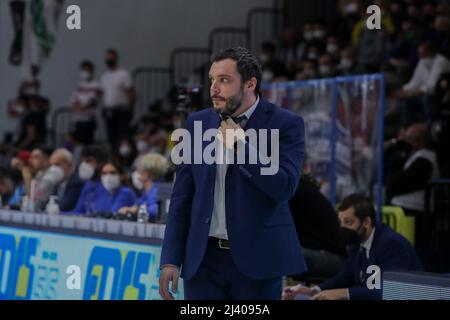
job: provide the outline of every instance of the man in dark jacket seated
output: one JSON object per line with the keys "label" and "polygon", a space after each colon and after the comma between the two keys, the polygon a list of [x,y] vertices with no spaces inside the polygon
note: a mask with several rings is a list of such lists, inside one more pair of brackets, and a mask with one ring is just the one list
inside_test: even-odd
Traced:
{"label": "man in dark jacket seated", "polygon": [[366,197],[358,195],[352,195],[344,199],[339,208],[339,216],[345,241],[349,246],[349,256],[346,263],[337,275],[315,287],[310,288],[300,285],[283,289],[282,300],[311,298],[315,300],[342,300],[349,299],[353,300],[362,299],[382,299],[381,284],[382,273],[387,271],[422,270],[422,265],[413,247],[405,238],[391,229],[387,226],[376,223],[376,215],[374,207]]}
{"label": "man in dark jacket seated", "polygon": [[346,255],[344,243],[341,236],[340,224],[337,213],[326,197],[321,193],[319,184],[311,174],[308,166],[308,162],[304,160],[302,176],[296,192],[289,202],[299,240],[302,246],[308,268],[307,272],[300,275],[292,275],[293,279],[307,282],[312,281],[318,281],[332,277],[338,273],[345,261]]}

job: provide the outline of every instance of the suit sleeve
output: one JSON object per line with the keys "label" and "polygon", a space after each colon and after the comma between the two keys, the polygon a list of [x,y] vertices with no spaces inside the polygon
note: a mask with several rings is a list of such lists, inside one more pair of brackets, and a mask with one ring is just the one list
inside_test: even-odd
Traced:
{"label": "suit sleeve", "polygon": [[75,213],[82,214],[86,213],[86,201],[87,195],[91,190],[91,182],[89,181],[85,183],[83,188],[82,189],[81,193],[74,210],[71,212],[68,213]]}
{"label": "suit sleeve", "polygon": [[332,278],[326,281],[319,285],[320,289],[322,290],[335,289],[348,288],[353,286],[354,270],[351,263],[351,258],[349,257],[343,267],[339,272],[339,273]]}
{"label": "suit sleeve", "polygon": [[[184,256],[185,249],[185,245],[190,224],[190,217],[195,187],[191,165],[183,163],[177,166],[174,186],[170,202],[161,254],[160,265],[162,266],[167,264],[181,267]],[[187,124],[187,128],[192,134],[193,121],[188,117]]]}
{"label": "suit sleeve", "polygon": [[[274,156],[274,148],[279,148],[278,160],[275,152],[275,161],[268,164],[263,164],[259,160],[256,164],[252,164],[247,161],[243,164],[237,166],[240,170],[256,188],[275,201],[280,203],[290,200],[295,193],[301,174],[302,162],[304,158],[304,124],[302,118],[297,117],[279,131],[279,143],[275,143],[271,148],[271,155]],[[254,146],[249,143],[239,143],[237,148],[245,148],[244,155],[252,155],[260,160],[262,156]]]}

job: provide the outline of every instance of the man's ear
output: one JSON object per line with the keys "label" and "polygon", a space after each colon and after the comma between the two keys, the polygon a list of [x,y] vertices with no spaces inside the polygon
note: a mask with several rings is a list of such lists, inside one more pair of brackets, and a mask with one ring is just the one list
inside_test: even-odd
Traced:
{"label": "man's ear", "polygon": [[371,227],[372,225],[372,220],[368,215],[364,220],[363,224],[367,229],[367,227]]}
{"label": "man's ear", "polygon": [[252,77],[247,83],[247,89],[251,89],[252,88],[256,89],[257,81],[255,77]]}

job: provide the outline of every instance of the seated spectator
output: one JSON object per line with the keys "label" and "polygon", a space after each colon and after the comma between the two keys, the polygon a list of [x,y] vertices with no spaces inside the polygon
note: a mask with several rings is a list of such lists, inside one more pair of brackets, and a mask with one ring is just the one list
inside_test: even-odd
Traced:
{"label": "seated spectator", "polygon": [[418,54],[420,59],[409,82],[405,84],[401,90],[395,94],[395,98],[403,100],[399,105],[402,123],[414,121],[431,120],[431,111],[427,101],[422,100],[432,94],[441,75],[446,72],[450,72],[450,61],[436,51],[435,44],[429,41],[426,41],[421,43],[418,49]]}
{"label": "seated spectator", "polygon": [[339,220],[337,215],[333,207],[326,197],[320,191],[320,186],[311,173],[307,160],[303,162],[303,170],[296,192],[289,202],[290,207],[299,239],[302,246],[308,270],[305,274],[300,275],[300,277],[328,278],[334,276],[341,268],[345,260],[346,253],[344,244],[341,236]]}
{"label": "seated spectator", "polygon": [[351,47],[346,47],[340,51],[340,59],[338,64],[336,67],[336,72],[341,75],[349,75],[357,73],[357,63],[355,53],[353,48]]}
{"label": "seated spectator", "polygon": [[406,210],[408,210],[424,212],[425,189],[428,183],[431,179],[439,177],[439,168],[435,152],[427,148],[428,138],[429,134],[427,126],[423,124],[417,123],[409,126],[405,133],[404,140],[410,149],[410,154],[402,169],[386,178],[386,193],[388,201],[393,205],[400,206]]}
{"label": "seated spectator", "polygon": [[413,66],[417,64],[418,59],[416,47],[417,48],[420,35],[419,25],[415,24],[413,19],[409,18],[401,22],[401,33],[398,34],[393,42],[392,48],[388,54],[388,66],[390,70],[392,70],[394,77],[391,77],[394,86],[397,87],[407,82],[413,70]]}
{"label": "seated spectator", "polygon": [[260,58],[262,66],[263,71],[262,80],[264,82],[270,83],[275,78],[279,76],[287,73],[287,70],[283,63],[278,59],[277,54],[276,48],[274,44],[270,42],[266,42],[262,44]]}
{"label": "seated spectator", "polygon": [[437,52],[436,46],[433,42],[427,41],[423,41],[419,46],[418,50],[419,62],[415,68],[413,77],[403,86],[403,90],[397,95],[400,97],[410,97],[419,96],[432,93],[440,76],[444,73],[450,71],[450,61]]}
{"label": "seated spectator", "polygon": [[295,80],[299,80],[299,81],[303,80],[307,80],[316,79],[318,76],[317,64],[316,61],[312,60],[305,60],[302,64],[300,70],[299,69],[295,75]]}
{"label": "seated spectator", "polygon": [[129,188],[125,186],[123,182],[124,178],[124,173],[123,169],[119,164],[109,160],[102,168],[100,181],[88,181],[83,188],[75,209],[72,213],[79,214],[102,214],[112,216],[118,213],[120,208],[127,206],[133,206],[136,202],[136,197],[133,191]]}
{"label": "seated spectator", "polygon": [[128,137],[124,137],[120,139],[117,158],[119,162],[123,164],[127,170],[132,167],[138,154],[137,149],[132,138]]}
{"label": "seated spectator", "polygon": [[[305,296],[314,300],[355,300],[362,299],[366,300],[373,299],[382,300],[382,289],[368,289],[367,284],[368,277],[372,275],[368,270],[369,266],[375,265],[379,267],[381,273],[388,271],[413,270],[422,271],[422,265],[413,247],[405,238],[387,226],[376,223],[376,212],[370,200],[360,195],[349,195],[339,207],[339,218],[342,228],[342,233],[349,248],[349,253],[347,261],[339,273],[334,277],[318,285],[311,288],[301,285],[285,288],[281,299],[288,300]],[[380,286],[382,281],[380,278]]]}
{"label": "seated spectator", "polygon": [[340,43],[339,39],[335,36],[333,35],[331,35],[327,37],[326,48],[326,53],[332,58],[333,62],[337,61],[339,60],[340,48]]}
{"label": "seated spectator", "polygon": [[70,211],[74,209],[76,205],[85,181],[80,178],[77,171],[73,171],[73,164],[72,155],[67,149],[59,149],[54,151],[50,158],[50,165],[58,171],[61,178],[52,195],[58,196],[58,203],[61,211]]}
{"label": "seated spectator", "polygon": [[[27,188],[27,194],[31,202],[29,210],[39,212],[44,211],[46,205],[55,188],[61,180],[61,172],[54,167],[51,167],[49,161],[53,150],[47,147],[40,146],[36,148],[31,152],[30,165],[30,171],[31,175],[23,173],[25,184]],[[21,170],[27,172],[26,167]]]}
{"label": "seated spectator", "polygon": [[21,178],[16,184],[13,194],[9,200],[7,208],[15,210],[20,210],[21,205],[23,197],[26,196],[27,192],[22,174],[25,167],[29,167],[29,162],[31,155],[30,151],[23,150],[13,155],[10,166],[12,170],[15,170],[20,173]]}
{"label": "seated spectator", "polygon": [[50,103],[48,99],[40,94],[40,83],[37,79],[37,70],[33,74],[33,80],[29,81],[24,81],[21,86],[17,99],[8,106],[8,112],[11,117],[16,117],[20,119],[20,123],[17,142],[15,140],[15,147],[18,149],[25,149],[30,151],[36,146],[45,143],[46,139],[47,129],[46,118],[50,108]]}
{"label": "seated spectator", "polygon": [[89,61],[83,61],[80,65],[80,80],[75,91],[73,92],[70,104],[73,111],[73,115],[72,120],[74,124],[74,130],[72,135],[76,143],[79,143],[83,145],[88,145],[93,143],[96,126],[96,120],[95,109],[98,105],[101,92],[99,84],[95,81],[94,74],[95,68],[93,63]]}
{"label": "seated spectator", "polygon": [[98,146],[88,146],[83,149],[81,155],[81,159],[80,164],[78,170],[78,175],[82,180],[87,181],[89,180],[94,181],[100,180],[99,179],[103,165],[107,162],[108,156],[104,149]]}
{"label": "seated spectator", "polygon": [[158,195],[158,189],[160,181],[165,175],[168,169],[168,161],[164,156],[157,154],[147,154],[139,158],[137,162],[137,174],[134,174],[133,183],[138,190],[142,190],[142,194],[135,205],[128,207],[122,207],[119,211],[120,214],[124,214],[131,213],[132,215],[136,215],[141,205],[145,205],[148,213],[149,221],[154,222],[158,216],[159,212]]}
{"label": "seated spectator", "polygon": [[336,75],[335,66],[331,56],[329,54],[325,54],[319,57],[319,76],[322,78],[328,78],[333,77]]}

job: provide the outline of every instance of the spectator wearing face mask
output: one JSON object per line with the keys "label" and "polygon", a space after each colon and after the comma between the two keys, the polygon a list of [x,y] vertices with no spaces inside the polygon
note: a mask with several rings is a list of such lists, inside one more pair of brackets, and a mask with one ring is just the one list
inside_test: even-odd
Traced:
{"label": "spectator wearing face mask", "polygon": [[261,52],[260,59],[263,70],[262,81],[268,83],[272,82],[275,78],[287,72],[285,65],[279,60],[277,56],[277,52],[276,48],[274,44],[270,42],[264,42],[261,47]]}
{"label": "spectator wearing face mask", "polygon": [[59,207],[61,211],[70,211],[74,209],[83,188],[85,181],[81,179],[76,171],[73,171],[73,158],[71,153],[65,149],[56,149],[50,157],[50,163],[51,167],[55,173],[55,177],[59,182],[54,190],[53,195],[57,196]]}
{"label": "spectator wearing face mask", "polygon": [[343,75],[349,75],[357,73],[356,63],[356,59],[354,50],[351,46],[346,48],[342,49],[340,53],[340,59],[338,65],[336,66],[336,70],[338,74]]}
{"label": "spectator wearing face mask", "polygon": [[317,61],[319,57],[321,52],[318,46],[312,45],[307,47],[306,52],[305,60],[308,60]]}
{"label": "spectator wearing face mask", "polygon": [[39,146],[34,149],[31,153],[30,162],[30,174],[24,174],[28,170],[24,167],[22,170],[27,190],[27,195],[31,198],[32,207],[29,209],[39,212],[43,211],[53,191],[61,179],[61,172],[57,168],[50,166],[49,160],[53,150],[47,147]]}
{"label": "spectator wearing face mask", "polygon": [[40,82],[37,77],[38,77],[39,69],[33,65],[31,74],[31,78],[22,82],[17,98],[13,102],[8,105],[8,110],[9,116],[20,119],[20,123],[18,131],[18,137],[14,145],[18,149],[25,149],[31,151],[36,146],[44,144],[46,140],[47,127],[46,118],[50,108],[50,101],[40,93]]}
{"label": "spectator wearing face mask", "polygon": [[98,105],[101,93],[100,86],[95,80],[94,75],[95,69],[94,64],[90,61],[83,61],[80,65],[80,80],[75,91],[73,92],[70,103],[73,113],[72,120],[74,124],[74,131],[72,135],[77,143],[81,143],[83,145],[87,145],[92,144],[96,127],[96,122],[95,109]]}
{"label": "spectator wearing face mask", "polygon": [[329,36],[328,35],[326,42],[326,53],[332,57],[333,61],[337,61],[339,60],[340,50],[340,44],[339,40],[336,36],[333,35]]}
{"label": "spectator wearing face mask", "polygon": [[105,121],[109,143],[112,147],[116,147],[120,138],[129,135],[130,125],[133,115],[133,109],[136,97],[134,88],[131,77],[128,71],[119,67],[119,56],[117,51],[113,49],[109,49],[106,53],[105,62],[108,70],[103,73],[100,79],[100,83],[103,93],[103,116]]}
{"label": "spectator wearing face mask", "polygon": [[338,274],[332,278],[318,285],[311,288],[300,285],[283,289],[282,299],[286,300],[295,299],[334,300],[382,300],[382,289],[368,289],[367,280],[373,273],[367,272],[369,266],[375,265],[380,268],[379,273],[381,278],[384,271],[404,271],[408,270],[421,271],[422,265],[412,245],[401,235],[393,231],[390,227],[376,222],[376,213],[373,205],[366,197],[354,194],[344,199],[339,207],[339,218],[342,229],[342,234],[348,246],[348,259]]}
{"label": "spectator wearing face mask", "polygon": [[108,160],[108,155],[104,148],[97,146],[88,146],[82,149],[81,158],[80,164],[78,170],[78,174],[81,179],[86,181],[91,180],[95,180],[99,179],[101,169],[104,164]]}
{"label": "spectator wearing face mask", "polygon": [[133,174],[132,179],[134,187],[142,192],[141,197],[137,200],[136,204],[130,207],[124,207],[119,210],[120,215],[129,213],[136,215],[140,206],[144,204],[148,213],[149,222],[154,222],[158,216],[159,212],[158,197],[158,188],[161,180],[167,172],[168,168],[168,161],[164,156],[157,154],[147,154],[139,158],[137,164],[137,170]]}
{"label": "spectator wearing face mask", "polygon": [[318,78],[317,63],[315,60],[306,60],[302,62],[300,70],[298,71],[297,72],[295,76],[295,80],[301,81],[302,80],[308,80]]}
{"label": "spectator wearing face mask", "polygon": [[335,76],[336,72],[335,71],[335,66],[331,56],[329,54],[325,54],[319,57],[319,73],[320,77],[325,78],[329,78]]}
{"label": "spectator wearing face mask", "polygon": [[132,206],[136,201],[136,197],[133,191],[124,185],[123,181],[124,177],[124,171],[122,167],[114,161],[107,161],[102,167],[100,180],[88,181],[82,191],[76,207],[72,213],[81,214],[107,214],[114,215],[118,213],[120,208],[127,206]]}
{"label": "spectator wearing face mask", "polygon": [[24,168],[29,167],[29,160],[31,156],[30,152],[25,150],[21,150],[23,151],[16,152],[11,159],[10,166],[12,170],[15,170],[22,179],[19,178],[19,180],[16,184],[15,189],[11,197],[8,202],[8,209],[20,209],[22,199],[27,193],[24,182],[23,172]]}
{"label": "spectator wearing face mask", "polygon": [[129,137],[125,137],[121,139],[120,139],[117,157],[118,161],[119,162],[123,164],[127,170],[132,167],[132,166],[135,161],[136,157],[138,154],[138,152],[133,140]]}

